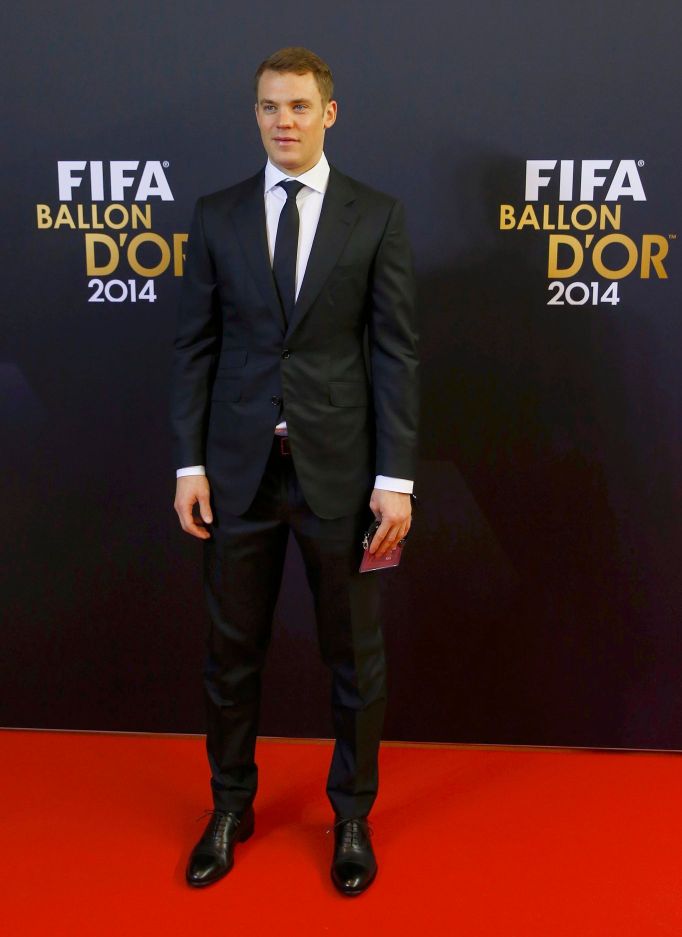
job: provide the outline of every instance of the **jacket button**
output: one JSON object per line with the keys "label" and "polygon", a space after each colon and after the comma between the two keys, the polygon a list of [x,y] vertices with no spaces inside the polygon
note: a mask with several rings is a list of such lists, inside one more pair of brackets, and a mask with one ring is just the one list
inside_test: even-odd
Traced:
{"label": "jacket button", "polygon": [[290,353],[289,349],[286,348],[282,350],[281,355],[282,358],[285,359],[289,358],[291,353]]}
{"label": "jacket button", "polygon": [[271,397],[271,403],[275,406],[279,406],[281,402],[281,397],[275,395]]}

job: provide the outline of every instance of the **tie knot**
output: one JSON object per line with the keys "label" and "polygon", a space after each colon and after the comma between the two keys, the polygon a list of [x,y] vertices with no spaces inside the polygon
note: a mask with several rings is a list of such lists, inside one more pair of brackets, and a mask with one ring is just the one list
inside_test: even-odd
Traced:
{"label": "tie knot", "polygon": [[279,186],[285,190],[288,199],[293,198],[295,199],[299,191],[304,187],[304,183],[296,180],[286,180],[278,183]]}

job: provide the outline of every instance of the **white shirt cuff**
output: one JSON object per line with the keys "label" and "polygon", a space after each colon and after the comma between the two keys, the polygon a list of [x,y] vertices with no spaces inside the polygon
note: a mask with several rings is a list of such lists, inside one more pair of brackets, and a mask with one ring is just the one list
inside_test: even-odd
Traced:
{"label": "white shirt cuff", "polygon": [[[395,478],[381,475],[377,475],[375,481],[375,488],[411,494],[413,490],[413,481],[399,478]],[[176,471],[176,478],[193,475],[206,475],[205,466],[201,465],[187,467],[181,468]]]}
{"label": "white shirt cuff", "polygon": [[390,477],[377,474],[375,482],[375,488],[379,489],[411,494],[413,490],[414,481],[410,480]]}
{"label": "white shirt cuff", "polygon": [[205,467],[202,465],[198,465],[194,466],[186,467],[177,469],[176,473],[176,477],[180,477],[194,475],[206,475]]}

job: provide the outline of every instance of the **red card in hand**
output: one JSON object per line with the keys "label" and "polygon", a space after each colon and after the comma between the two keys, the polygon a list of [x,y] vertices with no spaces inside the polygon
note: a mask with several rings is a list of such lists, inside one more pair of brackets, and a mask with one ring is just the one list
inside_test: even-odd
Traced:
{"label": "red card in hand", "polygon": [[405,538],[399,541],[390,552],[381,557],[370,554],[369,547],[376,532],[381,523],[376,519],[363,538],[364,554],[359,569],[360,573],[365,572],[390,568],[399,565]]}

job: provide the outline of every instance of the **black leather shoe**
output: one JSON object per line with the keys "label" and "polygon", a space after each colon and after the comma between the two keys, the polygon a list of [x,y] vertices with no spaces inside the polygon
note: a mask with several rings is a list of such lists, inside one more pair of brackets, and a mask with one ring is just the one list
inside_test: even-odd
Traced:
{"label": "black leather shoe", "polygon": [[337,817],[334,827],[335,843],[331,872],[332,881],[339,892],[347,896],[356,896],[365,891],[374,880],[377,870],[377,863],[370,840],[367,818],[354,818],[346,819]]}
{"label": "black leather shoe", "polygon": [[210,819],[202,836],[191,853],[186,872],[186,880],[190,886],[201,887],[214,883],[226,875],[231,869],[234,863],[233,851],[236,843],[246,841],[254,831],[254,810],[250,806],[241,818],[232,812],[213,811]]}

